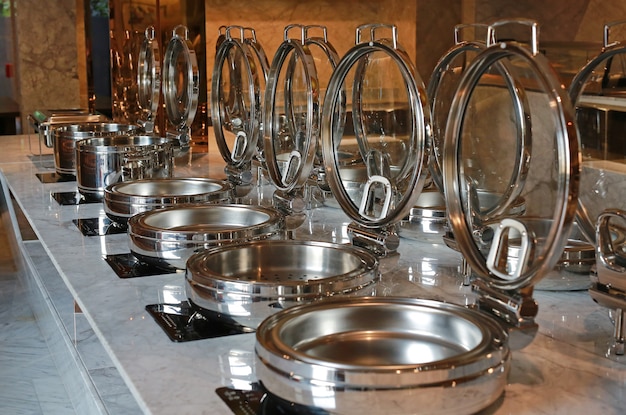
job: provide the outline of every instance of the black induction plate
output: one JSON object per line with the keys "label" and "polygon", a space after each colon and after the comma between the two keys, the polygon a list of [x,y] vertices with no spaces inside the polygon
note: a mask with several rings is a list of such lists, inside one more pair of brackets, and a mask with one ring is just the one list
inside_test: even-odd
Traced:
{"label": "black induction plate", "polygon": [[57,201],[61,205],[75,205],[93,203],[101,203],[100,201],[96,200],[85,199],[77,190],[72,192],[52,192],[51,195],[53,199]]}
{"label": "black induction plate", "polygon": [[217,388],[216,392],[221,399],[225,402],[235,415],[329,415],[330,413],[322,409],[316,407],[299,405],[289,402],[266,391],[261,384],[255,382],[251,384],[251,390],[242,390],[225,387]]}
{"label": "black induction plate", "polygon": [[77,178],[73,175],[61,175],[55,172],[48,172],[46,173],[36,173],[36,177],[43,183],[52,183],[71,182],[75,182]]}
{"label": "black induction plate", "polygon": [[113,269],[120,278],[130,278],[150,276],[177,273],[176,269],[172,268],[168,270],[148,264],[138,260],[132,253],[124,253],[122,254],[106,255],[104,259]]}
{"label": "black induction plate", "polygon": [[119,226],[107,217],[100,217],[96,218],[78,219],[71,220],[79,229],[84,236],[101,236],[125,233],[127,232],[126,228]]}
{"label": "black induction plate", "polygon": [[212,338],[247,333],[253,333],[254,329],[239,324],[226,315],[221,314],[195,306],[185,301],[177,304],[158,304],[148,305],[144,308],[150,313],[157,323],[165,332],[172,341],[177,342],[182,342]]}

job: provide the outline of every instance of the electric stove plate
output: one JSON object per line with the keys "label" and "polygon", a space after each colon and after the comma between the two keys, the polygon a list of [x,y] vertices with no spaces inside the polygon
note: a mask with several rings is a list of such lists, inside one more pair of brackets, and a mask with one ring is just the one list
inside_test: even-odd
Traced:
{"label": "electric stove plate", "polygon": [[55,172],[47,172],[45,173],[36,173],[36,177],[43,183],[52,183],[71,182],[75,182],[77,178],[73,175],[61,175]]}
{"label": "electric stove plate", "polygon": [[165,332],[172,341],[177,342],[182,342],[212,338],[247,333],[254,333],[254,329],[239,324],[226,315],[197,307],[186,301],[176,304],[158,304],[148,305],[144,308],[150,313],[157,323]]}
{"label": "electric stove plate", "polygon": [[98,218],[78,219],[71,220],[79,229],[84,236],[101,236],[125,233],[128,231],[123,227],[117,226],[115,222],[106,217],[96,217]]}
{"label": "electric stove plate", "polygon": [[51,195],[53,199],[57,201],[61,205],[75,205],[91,203],[101,203],[100,201],[94,200],[89,200],[84,198],[77,190],[73,192],[52,192]]}
{"label": "electric stove plate", "polygon": [[250,385],[250,390],[242,390],[225,387],[217,388],[216,392],[221,399],[225,402],[235,415],[329,415],[328,411],[315,407],[305,406],[291,403],[280,398],[266,391],[260,383],[255,382]]}
{"label": "electric stove plate", "polygon": [[168,270],[151,265],[140,261],[131,253],[107,255],[104,258],[118,276],[120,278],[132,278],[177,273],[176,269],[172,268]]}

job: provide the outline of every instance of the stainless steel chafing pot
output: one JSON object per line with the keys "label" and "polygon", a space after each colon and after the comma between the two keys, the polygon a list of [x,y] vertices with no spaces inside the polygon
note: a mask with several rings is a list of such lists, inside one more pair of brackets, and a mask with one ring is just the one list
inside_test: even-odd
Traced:
{"label": "stainless steel chafing pot", "polygon": [[152,210],[176,205],[187,204],[212,203],[228,203],[233,202],[232,185],[227,181],[204,178],[151,178],[117,183],[109,185],[105,188],[103,201],[105,213],[118,224],[126,225],[128,219],[136,214]]}
{"label": "stainless steel chafing pot", "polygon": [[[577,162],[578,138],[573,122],[574,112],[564,90],[545,57],[537,52],[537,23],[529,20],[499,21],[490,26],[488,39],[493,39],[464,72],[450,110],[442,157],[444,193],[450,226],[460,250],[475,276],[472,285],[476,301],[469,307],[436,301],[391,297],[334,298],[292,307],[270,316],[259,325],[256,334],[256,375],[268,391],[290,402],[317,407],[333,414],[413,415],[418,413],[439,414],[471,414],[489,408],[504,392],[511,361],[511,351],[523,348],[533,340],[538,328],[535,319],[538,307],[532,296],[534,284],[553,268],[563,247],[574,217],[579,166]],[[487,135],[509,153],[497,155],[515,162],[504,164],[502,172],[490,169],[494,148],[477,146],[485,136],[483,128],[496,123],[505,124],[506,134]],[[530,48],[515,41],[496,41],[495,28],[513,22],[531,28],[533,43]],[[477,197],[481,184],[491,184],[486,189],[498,197],[495,204]],[[491,234],[477,239],[474,232],[493,223]],[[499,112],[480,105],[496,95]],[[515,202],[524,199],[524,210],[517,215],[510,214]],[[517,261],[511,259],[507,251],[514,246],[521,247]],[[538,219],[549,221],[547,229],[535,225]],[[324,145],[325,154],[333,161],[332,147]],[[365,47],[377,47],[377,41],[372,38]],[[480,124],[487,117],[490,125]]]}
{"label": "stainless steel chafing pot", "polygon": [[54,129],[54,150],[55,168],[57,173],[63,175],[76,175],[76,142],[84,139],[118,135],[138,133],[140,128],[136,125],[113,123],[83,123],[81,124],[74,124],[64,125]]}
{"label": "stainless steel chafing pot", "polygon": [[323,408],[334,414],[414,414],[418,413],[439,414],[475,413],[498,398],[505,384],[509,369],[510,351],[506,346],[507,334],[493,318],[457,305],[418,299],[388,297],[348,298],[329,299],[293,307],[275,314],[261,323],[256,332],[256,372],[264,387],[284,399],[301,404]]}
{"label": "stainless steel chafing pot", "polygon": [[35,132],[38,133],[40,141],[44,143],[46,147],[53,148],[54,144],[54,129],[64,125],[92,123],[103,123],[109,121],[107,117],[101,114],[92,113],[84,109],[55,109],[51,110],[37,110],[28,115],[28,119]]}
{"label": "stainless steel chafing pot", "polygon": [[99,200],[103,198],[105,189],[108,185],[122,181],[134,180],[148,178],[160,178],[171,177],[173,168],[173,153],[171,140],[162,137],[150,136],[119,136],[99,137],[80,140],[76,143],[76,151],[77,183],[79,192],[86,198]]}
{"label": "stainless steel chafing pot", "polygon": [[186,289],[189,300],[199,307],[227,315],[242,325],[256,328],[260,322],[281,309],[337,295],[374,295],[375,283],[379,278],[377,257],[366,250],[349,245],[310,241],[284,240],[261,240],[209,249],[189,257],[186,269]]}
{"label": "stainless steel chafing pot", "polygon": [[176,206],[137,214],[128,220],[128,229],[130,250],[138,259],[156,266],[168,269],[174,268],[185,269],[188,258],[194,253],[207,248],[261,239],[276,239],[283,236],[285,228],[283,216],[275,209],[266,207],[234,204],[215,204],[213,205],[195,205]]}

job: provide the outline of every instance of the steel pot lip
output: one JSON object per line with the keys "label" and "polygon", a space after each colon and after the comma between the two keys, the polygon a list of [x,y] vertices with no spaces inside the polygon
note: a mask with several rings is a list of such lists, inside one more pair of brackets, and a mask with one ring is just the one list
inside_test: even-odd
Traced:
{"label": "steel pot lip", "polygon": [[[117,183],[109,185],[105,190],[105,200],[117,203],[138,204],[168,204],[202,202],[216,198],[223,199],[227,198],[233,186],[229,181],[195,177],[173,177],[171,178],[157,178],[143,179]],[[178,190],[186,184],[190,185],[189,189]],[[146,191],[151,189],[158,189],[158,191]]]}
{"label": "steel pot lip", "polygon": [[[315,241],[279,240],[257,240],[216,247],[193,255],[187,260],[186,278],[193,285],[199,286],[203,291],[219,301],[225,296],[235,294],[243,297],[250,302],[271,299],[299,300],[320,298],[337,294],[347,294],[361,289],[377,281],[380,276],[378,269],[379,262],[376,256],[364,249],[350,245]],[[293,258],[309,258],[313,257],[340,260],[344,268],[333,272],[332,266],[321,270],[319,263],[304,261],[293,261]],[[219,265],[235,263],[236,267],[228,273]],[[269,267],[263,270],[263,262],[273,257]],[[247,261],[239,261],[245,257]]]}
{"label": "steel pot lip", "polygon": [[[264,235],[277,233],[284,229],[284,218],[278,210],[269,207],[238,204],[228,204],[196,205],[191,204],[171,207],[140,213],[131,217],[128,221],[128,231],[131,238],[152,239],[163,243],[170,241],[179,243],[185,241],[189,243],[198,244],[208,241],[219,241],[224,242],[254,238]],[[236,218],[248,217],[252,214],[257,214],[260,219],[252,223],[244,223],[233,221],[229,223],[210,223],[200,224],[188,223],[183,225],[188,225],[187,229],[183,226],[158,226],[157,222],[174,218],[179,214],[200,215],[208,219],[211,214],[218,215],[232,215]]]}
{"label": "steel pot lip", "polygon": [[[496,368],[509,365],[510,351],[508,344],[508,335],[499,323],[485,313],[458,305],[429,300],[395,297],[334,297],[285,309],[265,319],[257,328],[255,350],[260,364],[278,376],[297,380],[302,383],[333,382],[337,387],[353,388],[396,389],[434,386],[490,374]],[[422,314],[448,317],[479,334],[478,339],[466,345],[461,352],[429,361],[390,362],[385,364],[361,364],[349,362],[350,356],[343,362],[316,355],[317,351],[310,353],[305,349],[312,343],[307,337],[308,324],[313,324],[315,320],[330,317],[335,310],[340,310],[344,316],[362,310],[379,312],[388,311],[404,313],[417,311]],[[359,329],[371,339],[378,334],[385,336],[398,335],[397,339],[416,334],[404,332],[396,333],[375,327],[375,319],[371,319]],[[344,338],[349,339],[350,333],[328,331],[320,342],[326,342],[326,347],[332,347]],[[436,335],[431,338],[432,342],[442,341]],[[305,334],[294,335],[298,331]],[[339,330],[341,325],[335,324]]]}
{"label": "steel pot lip", "polygon": [[157,149],[165,147],[171,147],[172,143],[170,138],[148,135],[137,135],[119,134],[115,135],[97,137],[93,137],[77,140],[76,145],[77,151],[81,152],[118,152],[131,151],[138,148],[144,149],[153,148]]}
{"label": "steel pot lip", "polygon": [[67,138],[71,138],[90,137],[99,134],[111,134],[125,132],[136,131],[140,131],[140,126],[133,124],[128,124],[109,122],[84,122],[86,123],[64,124],[54,128],[54,133],[56,137]]}

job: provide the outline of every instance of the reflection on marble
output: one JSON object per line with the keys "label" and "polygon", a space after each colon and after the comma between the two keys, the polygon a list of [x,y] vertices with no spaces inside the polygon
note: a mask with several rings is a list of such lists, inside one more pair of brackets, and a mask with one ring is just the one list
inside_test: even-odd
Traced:
{"label": "reflection on marble", "polygon": [[[160,303],[166,298],[184,296],[183,275],[159,275],[146,278],[119,279],[102,258],[103,253],[122,253],[128,250],[126,235],[83,237],[70,222],[78,217],[92,217],[100,212],[101,206],[60,206],[48,197],[51,190],[66,190],[71,188],[69,183],[41,184],[34,174],[39,168],[28,159],[20,161],[20,137],[9,140],[8,151],[15,151],[12,163],[3,163],[0,153],[0,165],[18,202],[40,238],[41,245],[28,245],[29,254],[36,259],[37,268],[50,269],[50,274],[41,274],[53,305],[56,297],[62,298],[57,312],[64,328],[56,329],[77,345],[75,358],[82,358],[96,390],[110,390],[110,396],[100,391],[105,407],[110,408],[108,397],[123,407],[132,395],[136,412],[159,414],[181,413],[226,415],[230,411],[214,390],[221,386],[241,387],[256,378],[252,365],[255,335],[247,334],[179,343],[171,342],[145,309],[145,305]],[[486,413],[493,414],[621,414],[626,398],[626,358],[607,354],[612,337],[612,325],[604,309],[593,302],[586,292],[536,292],[535,297],[539,304],[539,334],[527,348],[513,352],[512,367],[503,399]],[[473,304],[474,294],[462,282],[460,275],[461,256],[446,246],[402,239],[398,254],[381,260],[383,277],[377,288],[377,295],[400,295],[441,300],[464,304]],[[348,220],[341,210],[323,207],[310,211],[306,223],[294,233],[296,238],[348,242],[345,230]],[[84,313],[60,317],[68,312],[68,291]],[[117,393],[124,381],[129,394]],[[211,170],[220,171],[219,162],[211,162]],[[63,285],[67,288],[66,293],[55,292]]]}

